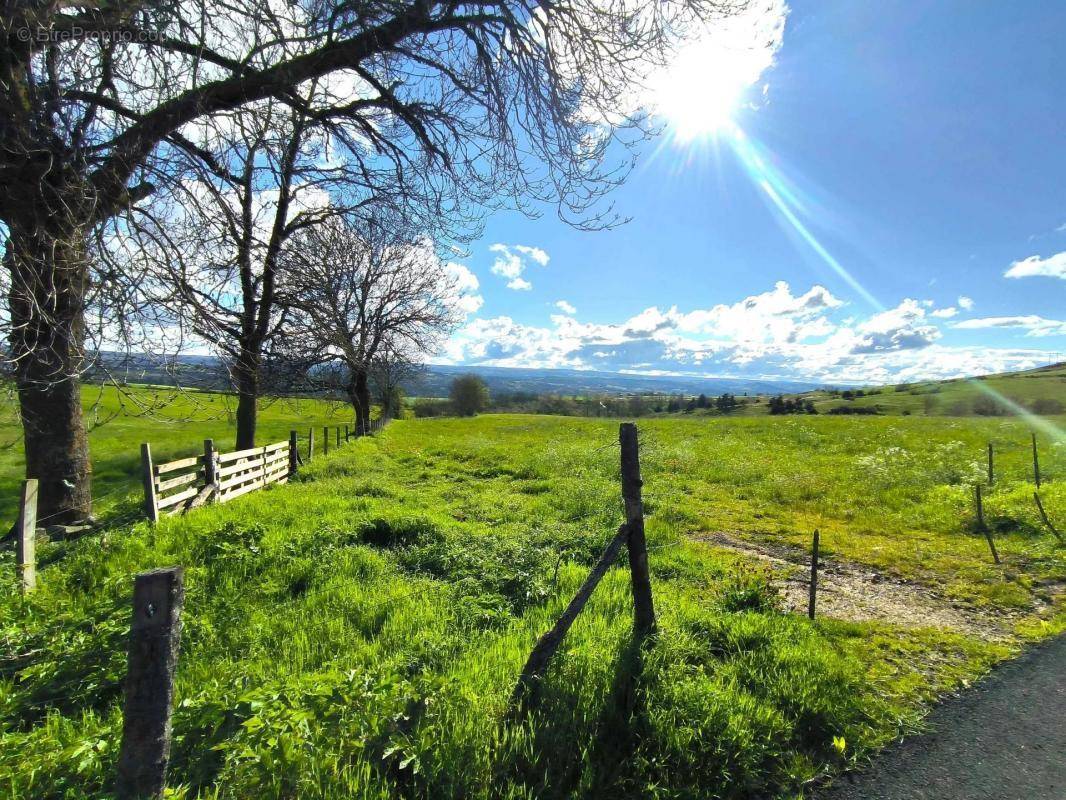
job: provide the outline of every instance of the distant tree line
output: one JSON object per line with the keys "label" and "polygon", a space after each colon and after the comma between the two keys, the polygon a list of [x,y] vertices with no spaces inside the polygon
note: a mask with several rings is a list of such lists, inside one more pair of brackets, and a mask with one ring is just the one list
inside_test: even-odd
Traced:
{"label": "distant tree line", "polygon": [[812,400],[797,398],[796,399],[788,398],[779,395],[770,398],[769,403],[769,413],[773,415],[796,414],[808,414],[813,415],[818,413],[818,412]]}
{"label": "distant tree line", "polygon": [[[656,414],[695,413],[729,413],[737,410],[752,402],[747,398],[737,398],[732,392],[713,397],[703,394],[692,396],[681,394],[662,395],[658,394],[612,395],[603,394],[571,395],[517,391],[496,394],[486,401],[484,410],[500,413],[518,413],[594,417],[643,417]],[[423,417],[461,414],[454,398],[455,386],[453,381],[452,395],[448,400],[427,398],[415,400],[413,407],[415,416]]]}

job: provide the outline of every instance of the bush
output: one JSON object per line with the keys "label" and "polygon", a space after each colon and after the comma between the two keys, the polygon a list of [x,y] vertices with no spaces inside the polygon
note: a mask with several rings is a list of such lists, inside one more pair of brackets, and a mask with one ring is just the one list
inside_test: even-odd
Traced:
{"label": "bush", "polygon": [[1059,400],[1052,398],[1040,398],[1032,402],[1032,411],[1037,414],[1046,415],[1062,414],[1066,410],[1066,406]]}
{"label": "bush", "polygon": [[451,405],[456,413],[461,416],[473,416],[487,408],[490,401],[488,386],[480,377],[474,374],[468,374],[455,378],[452,382],[450,392]]}

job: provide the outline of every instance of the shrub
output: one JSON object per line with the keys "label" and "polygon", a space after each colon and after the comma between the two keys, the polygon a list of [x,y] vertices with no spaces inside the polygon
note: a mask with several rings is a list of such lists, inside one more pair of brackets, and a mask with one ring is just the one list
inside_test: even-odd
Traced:
{"label": "shrub", "polygon": [[450,392],[450,399],[454,411],[461,416],[473,416],[487,408],[489,404],[490,398],[488,387],[480,377],[474,374],[468,374],[455,378],[452,382]]}

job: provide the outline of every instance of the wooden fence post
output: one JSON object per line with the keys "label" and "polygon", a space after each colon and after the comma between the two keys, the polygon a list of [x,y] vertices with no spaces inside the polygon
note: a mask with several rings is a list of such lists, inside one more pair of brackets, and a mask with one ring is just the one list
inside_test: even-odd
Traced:
{"label": "wooden fence post", "polygon": [[1050,520],[1042,504],[1039,494],[1034,492],[1033,497],[1042,520],[1056,538],[1061,544],[1063,541],[1063,537]]}
{"label": "wooden fence post", "polygon": [[346,424],[344,427],[344,441],[347,443],[350,439],[349,425]]}
{"label": "wooden fence post", "polygon": [[163,797],[171,740],[171,715],[175,676],[181,633],[181,614],[184,597],[182,568],[177,567],[138,574],[135,579],[125,695],[122,742],[118,760],[116,796],[121,800]]}
{"label": "wooden fence post", "polygon": [[16,533],[16,563],[21,592],[25,595],[36,588],[36,580],[35,538],[36,528],[38,485],[38,479],[31,478],[23,481],[21,490],[20,507]]}
{"label": "wooden fence post", "polygon": [[204,439],[204,455],[205,487],[213,487],[213,497],[215,502],[218,502],[220,493],[219,491],[218,466],[218,455],[214,448],[213,439]]}
{"label": "wooden fence post", "polygon": [[323,426],[323,455],[327,455],[329,450],[329,443],[330,439],[329,435],[328,426]]}
{"label": "wooden fence post", "polygon": [[291,430],[289,438],[289,477],[293,476],[297,473],[298,461],[298,436],[296,430]]}
{"label": "wooden fence post", "polygon": [[975,484],[975,499],[977,519],[978,526],[984,535],[990,548],[994,563],[1001,564],[1000,558],[996,549],[991,531],[987,526],[984,518],[982,492],[980,484]]}
{"label": "wooden fence post", "polygon": [[627,546],[630,568],[634,607],[634,627],[639,636],[654,633],[656,626],[644,525],[643,509],[641,493],[642,487],[639,460],[639,450],[637,429],[635,423],[621,423],[619,433],[621,452],[621,468],[622,492],[625,509],[627,536]]}
{"label": "wooden fence post", "polygon": [[1041,484],[1041,479],[1038,456],[1037,441],[1035,431],[1032,435],[1032,453],[1034,477],[1036,487],[1039,491]]}
{"label": "wooden fence post", "polygon": [[815,530],[813,536],[811,565],[809,591],[808,615],[810,620],[814,620],[816,615],[816,604],[819,558],[819,531]]}
{"label": "wooden fence post", "polygon": [[992,486],[994,481],[994,455],[993,446],[990,441],[987,448],[988,476],[988,482],[989,486]]}
{"label": "wooden fence post", "polygon": [[158,522],[159,516],[151,452],[149,443],[142,443],[141,448],[142,472],[145,508],[148,519],[154,523]]}
{"label": "wooden fence post", "polygon": [[308,448],[308,454],[307,458],[309,464],[313,458],[314,450],[314,430],[313,426],[309,427]]}
{"label": "wooden fence post", "polygon": [[336,444],[339,449],[341,442],[341,429],[339,424],[336,428]]}

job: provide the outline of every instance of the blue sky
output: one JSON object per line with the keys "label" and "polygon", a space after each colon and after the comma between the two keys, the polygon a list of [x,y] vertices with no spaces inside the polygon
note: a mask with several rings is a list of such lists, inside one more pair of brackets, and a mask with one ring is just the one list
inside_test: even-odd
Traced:
{"label": "blue sky", "polygon": [[[539,220],[504,211],[494,216],[462,262],[477,280],[469,315],[438,360],[462,363],[709,375],[764,376],[859,382],[909,380],[1036,366],[1066,352],[1066,80],[1066,3],[882,2],[795,2],[786,9],[781,39],[745,79],[753,82],[714,133],[677,135],[682,121],[666,115],[667,134],[643,146],[634,173],[611,198],[629,223],[608,231],[580,232],[557,220],[549,208]],[[689,75],[682,87],[694,106],[719,100],[714,75]],[[769,19],[784,12],[770,0]]]}

